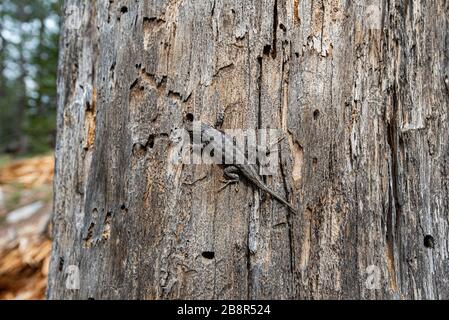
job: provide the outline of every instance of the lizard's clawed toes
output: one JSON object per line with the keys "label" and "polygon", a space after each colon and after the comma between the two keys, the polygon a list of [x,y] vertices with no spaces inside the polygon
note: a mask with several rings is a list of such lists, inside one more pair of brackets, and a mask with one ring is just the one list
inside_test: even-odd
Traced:
{"label": "lizard's clawed toes", "polygon": [[219,181],[225,184],[216,191],[219,192],[226,188],[229,184],[236,184],[237,189],[238,188],[238,184],[239,180],[223,180],[225,179]]}

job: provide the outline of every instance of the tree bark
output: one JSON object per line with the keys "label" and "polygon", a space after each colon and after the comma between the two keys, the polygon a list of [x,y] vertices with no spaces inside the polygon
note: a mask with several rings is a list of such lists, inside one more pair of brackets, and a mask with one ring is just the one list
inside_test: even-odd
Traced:
{"label": "tree bark", "polygon": [[[448,124],[449,78],[449,1],[386,0],[377,2],[333,0],[88,1],[68,0],[65,5],[81,8],[81,28],[63,27],[58,86],[59,98],[54,217],[54,242],[48,289],[48,298],[205,299],[321,299],[441,299],[449,299],[448,182],[449,167]],[[224,171],[217,165],[174,165],[170,160],[174,147],[169,137],[172,128],[180,128],[187,113],[211,125],[219,114],[224,113],[224,128],[279,128],[283,133],[278,174],[266,178],[267,184],[294,204],[300,212],[295,216],[269,197],[263,200],[252,186],[242,181],[238,187],[217,192]],[[79,270],[79,289],[66,285],[72,269]],[[373,6],[381,9],[372,15]]]}

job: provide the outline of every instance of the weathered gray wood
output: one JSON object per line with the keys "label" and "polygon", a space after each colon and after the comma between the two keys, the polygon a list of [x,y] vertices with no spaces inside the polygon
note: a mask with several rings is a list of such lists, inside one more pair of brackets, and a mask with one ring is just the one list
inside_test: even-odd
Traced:
{"label": "weathered gray wood", "polygon": [[[369,1],[320,0],[92,1],[68,0],[65,5],[80,7],[82,16],[80,29],[63,28],[58,86],[59,97],[57,159],[55,187],[54,244],[48,288],[48,298],[143,298],[148,299],[199,298],[293,298],[434,299],[449,298],[448,201],[449,1],[381,0],[379,21],[367,14]],[[224,128],[280,128],[288,138],[282,142],[279,174],[266,179],[269,186],[293,202],[301,213],[292,217],[284,207],[271,199],[260,201],[260,194],[243,182],[237,192],[232,186],[217,194],[223,169],[206,165],[175,165],[169,160],[174,148],[169,137],[171,128],[180,127],[187,112],[206,123],[213,123],[220,112],[225,114]],[[65,286],[71,265],[80,269],[80,290]]]}

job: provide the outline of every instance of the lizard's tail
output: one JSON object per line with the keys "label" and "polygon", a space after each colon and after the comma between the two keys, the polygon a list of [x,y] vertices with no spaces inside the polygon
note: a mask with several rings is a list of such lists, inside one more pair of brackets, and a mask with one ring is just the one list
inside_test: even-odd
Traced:
{"label": "lizard's tail", "polygon": [[264,184],[259,180],[257,179],[251,179],[252,182],[256,185],[263,191],[269,194],[279,202],[289,209],[293,214],[297,214],[297,210],[288,202],[280,196],[273,192]]}
{"label": "lizard's tail", "polygon": [[289,208],[292,213],[296,215],[297,214],[297,210],[289,203],[284,199],[276,195],[274,195],[274,198],[288,208]]}

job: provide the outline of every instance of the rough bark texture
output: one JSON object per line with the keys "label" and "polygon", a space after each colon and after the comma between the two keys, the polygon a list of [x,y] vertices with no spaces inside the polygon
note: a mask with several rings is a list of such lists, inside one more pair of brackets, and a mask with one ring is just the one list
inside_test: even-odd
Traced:
{"label": "rough bark texture", "polygon": [[[55,189],[54,244],[48,291],[48,298],[229,299],[297,298],[430,299],[449,298],[448,181],[449,168],[448,121],[449,83],[449,1],[380,0],[380,28],[368,24],[367,1],[331,0],[160,0],[69,1],[65,4],[79,6],[83,15],[80,29],[63,28],[60,63],[57,162]],[[290,200],[301,212],[295,216],[270,198],[265,200],[249,185],[241,182],[238,191],[230,187],[217,194],[223,169],[208,165],[175,165],[169,160],[174,147],[169,138],[171,128],[180,127],[187,112],[212,125],[220,111],[225,113],[224,128],[280,128],[287,138],[281,144],[279,174],[267,178],[267,184]],[[80,289],[72,290],[66,286],[67,271],[72,265],[80,269]]]}

